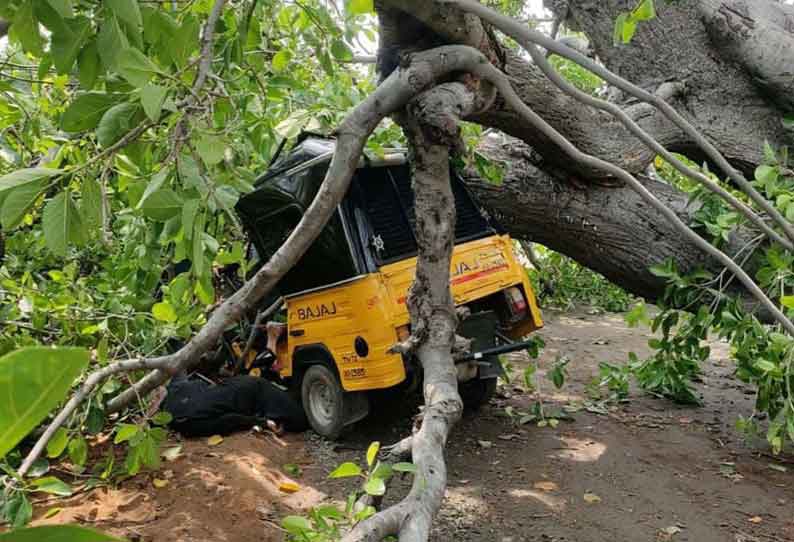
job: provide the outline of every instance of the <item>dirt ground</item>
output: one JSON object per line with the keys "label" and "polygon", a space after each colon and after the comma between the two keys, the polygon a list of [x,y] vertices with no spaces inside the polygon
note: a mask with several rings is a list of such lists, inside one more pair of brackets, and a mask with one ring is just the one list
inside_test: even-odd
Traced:
{"label": "dirt ground", "polygon": [[[762,442],[746,443],[733,427],[738,416],[752,413],[753,393],[732,378],[726,344],[713,344],[713,357],[698,388],[704,402],[703,408],[683,408],[632,389],[630,401],[604,413],[588,407],[585,387],[597,374],[600,361],[623,362],[629,352],[647,353],[648,329],[628,329],[620,315],[601,315],[581,311],[571,314],[546,313],[547,327],[541,332],[547,344],[540,360],[541,376],[559,354],[570,358],[568,382],[559,392],[544,377],[540,394],[528,394],[515,385],[503,387],[499,396],[477,414],[467,414],[452,434],[448,447],[449,487],[432,538],[441,541],[535,542],[673,541],[712,542],[794,541],[794,455],[773,457]],[[368,420],[359,424],[339,443],[324,442],[311,433],[280,438],[252,433],[232,436],[212,447],[205,440],[181,441],[181,455],[157,473],[141,475],[118,485],[83,492],[66,500],[38,503],[36,523],[80,522],[136,540],[166,542],[267,542],[283,540],[279,519],[325,501],[343,499],[351,482],[327,479],[327,473],[341,461],[360,461],[369,441],[394,442],[409,429],[406,417],[416,410],[407,402],[381,400]],[[541,397],[548,412],[565,409],[571,416],[555,428],[516,424],[504,415],[506,407],[527,411]],[[386,503],[396,501],[408,488],[408,480],[393,483]],[[284,463],[299,463],[303,473],[293,479],[282,471]],[[528,360],[517,355],[510,360],[519,376]],[[295,481],[301,488],[290,495],[279,488],[286,481]],[[60,510],[47,520],[43,516],[52,509]]]}

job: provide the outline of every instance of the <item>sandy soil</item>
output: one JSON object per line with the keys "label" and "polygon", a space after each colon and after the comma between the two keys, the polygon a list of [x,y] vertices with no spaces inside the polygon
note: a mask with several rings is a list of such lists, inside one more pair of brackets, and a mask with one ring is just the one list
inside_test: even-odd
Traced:
{"label": "sandy soil", "polygon": [[[752,412],[752,393],[732,378],[726,345],[715,343],[713,357],[698,388],[704,400],[703,408],[683,408],[633,390],[630,401],[603,413],[588,411],[585,387],[597,374],[600,361],[623,362],[628,352],[647,353],[648,329],[628,329],[620,315],[546,313],[547,327],[541,332],[547,344],[540,361],[541,376],[559,354],[570,358],[568,384],[559,392],[543,377],[541,394],[529,394],[516,386],[503,386],[501,395],[477,414],[468,414],[452,434],[448,447],[449,489],[432,537],[440,541],[524,542],[682,541],[713,542],[794,541],[794,455],[772,457],[762,442],[746,443],[733,427],[738,415]],[[406,401],[395,401],[379,397],[374,414],[351,431],[339,444],[324,442],[312,434],[293,435],[281,440],[262,434],[238,434],[213,447],[204,440],[182,441],[182,455],[155,474],[140,475],[117,486],[87,491],[63,501],[38,504],[37,522],[76,522],[92,525],[135,540],[164,542],[269,541],[283,540],[278,519],[326,500],[344,498],[350,482],[326,479],[327,473],[340,461],[360,460],[369,441],[393,442],[406,432],[413,407]],[[507,406],[527,411],[540,397],[548,410],[574,411],[555,428],[516,424],[504,414]],[[408,480],[393,483],[386,503],[397,500],[408,488]],[[281,468],[286,463],[300,463],[304,472],[292,479]],[[287,480],[298,482],[301,490],[289,495],[278,488]],[[511,359],[518,375],[529,360],[517,355]],[[153,478],[169,480],[165,487],[154,488]],[[56,506],[61,511],[45,521],[44,514]]]}

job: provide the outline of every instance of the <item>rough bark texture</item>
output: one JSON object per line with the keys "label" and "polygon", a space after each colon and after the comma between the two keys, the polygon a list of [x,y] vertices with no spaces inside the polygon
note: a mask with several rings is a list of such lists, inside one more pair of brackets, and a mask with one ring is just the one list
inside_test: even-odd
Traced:
{"label": "rough bark texture", "polygon": [[[657,2],[658,19],[641,24],[630,45],[613,45],[614,18],[631,7],[625,0],[546,0],[547,6],[566,20],[566,26],[586,33],[597,56],[608,68],[645,89],[663,96],[738,168],[749,176],[763,159],[763,141],[775,147],[794,144],[792,133],[784,129],[781,119],[790,108],[794,55],[786,53],[794,34],[791,7],[770,1],[704,0],[697,2]],[[469,119],[501,130],[521,140],[496,153],[507,160],[510,172],[503,188],[488,187],[473,177],[469,181],[486,207],[490,207],[514,236],[543,243],[598,271],[634,293],[654,301],[664,290],[664,282],[650,273],[647,268],[670,256],[685,270],[700,266],[715,268],[715,264],[663,222],[628,189],[568,161],[557,147],[529,127],[511,108],[498,99],[495,108]],[[441,40],[452,42],[464,39],[459,31],[463,20],[472,31],[468,44],[479,47],[490,58],[502,59],[502,66],[524,102],[583,151],[612,162],[636,174],[644,173],[655,155],[607,113],[595,111],[566,96],[543,76],[539,69],[524,58],[502,48],[489,29],[480,29],[449,5],[431,7],[419,0],[383,1],[413,25],[414,15]],[[644,129],[671,150],[682,153],[700,164],[706,159],[694,142],[653,108],[624,97],[620,92],[610,92],[613,101]],[[647,188],[685,214],[686,196],[664,183],[647,179]],[[753,232],[738,235],[729,251],[741,247]]]}

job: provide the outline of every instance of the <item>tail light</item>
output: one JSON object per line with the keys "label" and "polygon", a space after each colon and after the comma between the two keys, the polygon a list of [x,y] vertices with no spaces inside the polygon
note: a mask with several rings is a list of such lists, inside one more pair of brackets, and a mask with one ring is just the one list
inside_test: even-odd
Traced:
{"label": "tail light", "polygon": [[509,317],[510,321],[517,321],[523,319],[527,316],[528,308],[527,302],[522,290],[518,287],[514,286],[506,289],[504,292]]}

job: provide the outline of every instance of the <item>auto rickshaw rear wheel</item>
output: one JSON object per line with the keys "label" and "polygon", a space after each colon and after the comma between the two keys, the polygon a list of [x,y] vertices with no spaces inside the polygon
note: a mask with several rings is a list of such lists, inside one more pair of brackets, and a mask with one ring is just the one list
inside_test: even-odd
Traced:
{"label": "auto rickshaw rear wheel", "polygon": [[319,434],[330,439],[335,439],[340,435],[345,424],[346,408],[346,395],[336,374],[324,364],[311,365],[303,376],[301,387],[301,395],[303,406],[311,427]]}
{"label": "auto rickshaw rear wheel", "polygon": [[491,378],[481,379],[477,378],[466,382],[459,383],[459,392],[465,408],[472,410],[477,410],[483,405],[490,401],[497,389],[497,378]]}

